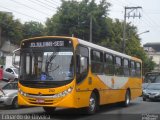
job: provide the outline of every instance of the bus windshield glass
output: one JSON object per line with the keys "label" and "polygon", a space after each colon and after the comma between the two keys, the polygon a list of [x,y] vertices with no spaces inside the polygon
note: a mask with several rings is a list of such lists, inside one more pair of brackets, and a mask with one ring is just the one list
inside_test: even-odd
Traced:
{"label": "bus windshield glass", "polygon": [[24,45],[25,47],[22,46],[21,52],[20,73],[20,81],[39,81],[43,82],[48,81],[69,81],[73,79],[74,73],[73,54],[73,49],[71,41],[67,40],[66,41],[60,41],[61,43],[61,45],[55,44],[55,41],[49,42],[51,41],[45,42],[35,42],[25,43],[28,45]]}

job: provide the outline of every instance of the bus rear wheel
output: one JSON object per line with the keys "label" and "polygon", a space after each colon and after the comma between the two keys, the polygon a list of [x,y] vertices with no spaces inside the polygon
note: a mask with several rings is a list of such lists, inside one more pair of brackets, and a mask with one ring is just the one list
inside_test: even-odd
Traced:
{"label": "bus rear wheel", "polygon": [[131,99],[130,91],[128,90],[127,89],[125,96],[125,101],[121,104],[125,107],[129,106]]}
{"label": "bus rear wheel", "polygon": [[56,108],[54,107],[43,107],[43,108],[46,113],[53,114]]}
{"label": "bus rear wheel", "polygon": [[98,105],[98,100],[94,92],[93,92],[90,97],[89,101],[89,105],[85,110],[88,115],[96,114],[94,113],[97,111]]}

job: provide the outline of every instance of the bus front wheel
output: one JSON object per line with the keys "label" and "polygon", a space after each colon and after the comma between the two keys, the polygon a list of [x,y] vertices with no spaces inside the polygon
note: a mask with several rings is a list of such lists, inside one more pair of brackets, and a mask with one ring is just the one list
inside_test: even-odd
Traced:
{"label": "bus front wheel", "polygon": [[89,101],[89,105],[86,109],[86,113],[90,115],[94,114],[97,110],[98,106],[98,100],[96,94],[93,92],[90,97]]}
{"label": "bus front wheel", "polygon": [[43,107],[43,108],[46,113],[53,114],[56,108],[54,107]]}

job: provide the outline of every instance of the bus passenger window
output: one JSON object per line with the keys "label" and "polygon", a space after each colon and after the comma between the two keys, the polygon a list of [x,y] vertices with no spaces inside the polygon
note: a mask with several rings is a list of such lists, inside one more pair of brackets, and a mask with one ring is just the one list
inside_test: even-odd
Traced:
{"label": "bus passenger window", "polygon": [[135,67],[135,62],[133,61],[131,61],[131,68],[130,73],[131,71],[131,76],[134,77],[135,75],[136,70]]}
{"label": "bus passenger window", "polygon": [[91,50],[91,71],[94,73],[98,74],[102,74],[103,72],[104,67],[103,64],[103,52],[102,52],[95,50]]}
{"label": "bus passenger window", "polygon": [[124,59],[123,63],[124,62],[123,66],[124,64],[123,68],[124,66],[123,71],[124,69],[124,76],[129,76],[130,75],[129,72],[129,60],[128,59]]}
{"label": "bus passenger window", "polygon": [[104,73],[109,75],[113,75],[114,73],[114,64],[113,66],[114,61],[113,63],[114,59],[113,56],[109,54],[105,54],[105,56],[104,61],[105,59],[104,68]]}
{"label": "bus passenger window", "polygon": [[77,48],[76,55],[76,75],[77,83],[78,83],[85,79],[85,77],[87,77],[89,65],[89,57],[88,59],[89,55],[88,48],[82,46],[78,46]]}
{"label": "bus passenger window", "polygon": [[123,75],[123,70],[122,63],[122,59],[119,57],[115,57],[115,75]]}
{"label": "bus passenger window", "polygon": [[141,76],[141,67],[140,63],[137,62],[136,65],[136,76],[139,77]]}

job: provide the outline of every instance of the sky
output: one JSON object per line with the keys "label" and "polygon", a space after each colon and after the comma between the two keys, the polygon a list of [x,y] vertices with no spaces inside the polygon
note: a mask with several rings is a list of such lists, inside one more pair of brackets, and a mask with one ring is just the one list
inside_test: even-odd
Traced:
{"label": "sky", "polygon": [[[149,42],[160,42],[160,9],[159,4],[160,6],[160,0],[106,0],[112,4],[110,8],[109,17],[116,19],[124,20],[124,7],[135,7],[140,6],[143,8],[131,12],[131,14],[135,13],[140,13],[142,17],[140,19],[138,18],[127,18],[127,23],[133,24],[134,25],[138,28],[137,31],[138,34],[141,39],[141,45],[145,44]],[[0,0],[0,11],[4,11],[13,13],[14,19],[19,19],[22,23],[30,21],[37,21],[43,23],[45,23],[46,19],[52,17],[52,15],[56,13],[57,9],[61,4],[61,0]],[[142,33],[146,31],[150,31],[146,33]],[[99,2],[99,0],[95,1]]]}

